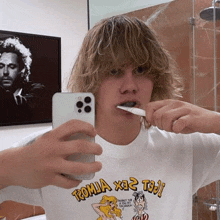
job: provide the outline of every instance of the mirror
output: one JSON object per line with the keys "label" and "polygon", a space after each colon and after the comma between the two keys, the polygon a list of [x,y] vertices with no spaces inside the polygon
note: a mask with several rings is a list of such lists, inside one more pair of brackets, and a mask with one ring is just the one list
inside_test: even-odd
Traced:
{"label": "mirror", "polygon": [[[180,72],[184,79],[185,86],[185,90],[183,94],[183,100],[187,101],[211,110],[220,111],[220,84],[220,0],[205,0],[201,1],[189,0],[175,0],[171,1],[167,0],[129,0],[125,1],[121,0],[89,0],[89,26],[92,27],[98,21],[103,18],[119,14],[124,14],[142,19],[156,34],[158,39],[169,52],[178,65]],[[215,182],[199,190],[195,197],[193,207],[193,219],[212,219],[217,216],[220,216],[219,210],[213,209],[212,204],[217,203],[215,198],[219,198],[215,191],[219,192],[219,183]]]}

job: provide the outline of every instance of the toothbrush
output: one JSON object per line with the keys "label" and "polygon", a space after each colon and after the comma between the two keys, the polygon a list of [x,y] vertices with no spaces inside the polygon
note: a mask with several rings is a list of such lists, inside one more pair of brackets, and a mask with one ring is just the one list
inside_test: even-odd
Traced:
{"label": "toothbrush", "polygon": [[146,113],[143,109],[132,107],[118,106],[117,107],[117,108],[127,111],[136,115],[142,116],[146,117]]}

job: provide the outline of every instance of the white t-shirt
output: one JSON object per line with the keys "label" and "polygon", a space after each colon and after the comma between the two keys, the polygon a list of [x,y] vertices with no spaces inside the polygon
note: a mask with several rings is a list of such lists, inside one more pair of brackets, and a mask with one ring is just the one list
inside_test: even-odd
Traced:
{"label": "white t-shirt", "polygon": [[[82,182],[78,187],[68,190],[52,186],[45,187],[39,190],[35,190],[12,186],[4,189],[0,191],[0,202],[7,200],[12,200],[42,206],[46,212],[47,220],[70,220],[93,219],[101,220],[100,216],[104,216],[108,219],[113,219],[134,220],[139,219],[187,220],[192,219],[192,196],[199,188],[216,180],[220,179],[220,157],[219,153],[220,145],[220,135],[195,133],[187,135],[181,134],[176,134],[159,130],[158,128],[152,126],[149,130],[142,129],[136,139],[131,143],[125,146],[114,145],[106,141],[99,136],[96,137],[96,142],[103,147],[103,154],[96,158],[104,164],[102,170],[96,174],[92,180]],[[19,145],[30,142],[30,136],[28,140],[17,144]]]}

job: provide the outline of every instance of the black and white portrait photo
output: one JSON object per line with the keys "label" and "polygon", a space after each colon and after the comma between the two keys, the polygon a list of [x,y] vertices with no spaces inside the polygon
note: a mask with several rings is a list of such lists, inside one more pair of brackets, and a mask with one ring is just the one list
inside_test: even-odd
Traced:
{"label": "black and white portrait photo", "polygon": [[8,125],[12,125],[36,123],[51,122],[52,116],[52,97],[54,93],[59,92],[61,88],[60,81],[61,70],[60,65],[60,38],[56,37],[50,37],[39,35],[35,35],[0,31],[0,106],[1,110],[0,117],[0,126]]}

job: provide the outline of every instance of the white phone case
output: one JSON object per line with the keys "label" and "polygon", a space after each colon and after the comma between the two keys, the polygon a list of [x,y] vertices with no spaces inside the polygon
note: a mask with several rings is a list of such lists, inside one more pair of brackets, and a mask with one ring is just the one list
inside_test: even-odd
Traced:
{"label": "white phone case", "polygon": [[[52,119],[53,129],[64,123],[72,119],[82,120],[91,124],[94,126],[95,124],[95,99],[92,93],[55,93],[53,97],[52,114]],[[95,155],[89,154],[76,154],[69,156],[68,160],[83,162],[91,162],[95,161]],[[94,142],[94,138],[81,133],[77,133],[70,137],[71,140],[78,139],[85,139],[89,141]],[[70,174],[69,177],[74,179],[81,180],[85,180],[92,179],[95,174],[94,173],[90,174],[82,175],[75,176]]]}

